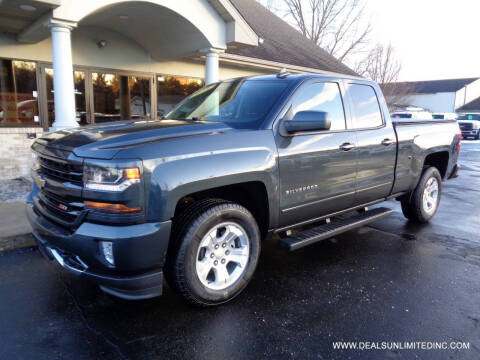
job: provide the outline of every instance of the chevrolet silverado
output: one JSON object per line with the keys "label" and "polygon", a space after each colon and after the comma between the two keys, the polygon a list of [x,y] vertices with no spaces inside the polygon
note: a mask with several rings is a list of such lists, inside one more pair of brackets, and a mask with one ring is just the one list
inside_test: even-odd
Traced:
{"label": "chevrolet silverado", "polygon": [[228,80],[206,86],[184,100],[162,119],[120,121],[58,131],[37,139],[32,146],[34,187],[27,201],[27,212],[34,236],[43,255],[69,271],[97,282],[105,292],[126,299],[142,299],[161,295],[164,277],[171,288],[192,304],[200,306],[216,305],[232,299],[244,289],[252,278],[259,259],[262,240],[274,233],[279,235],[279,246],[292,251],[369,223],[392,213],[389,208],[368,206],[391,199],[400,200],[403,213],[410,222],[429,222],[439,207],[443,180],[457,176],[460,145],[460,129],[454,120],[411,121],[404,119],[392,122],[382,92],[376,83],[359,78],[337,75],[282,73]]}

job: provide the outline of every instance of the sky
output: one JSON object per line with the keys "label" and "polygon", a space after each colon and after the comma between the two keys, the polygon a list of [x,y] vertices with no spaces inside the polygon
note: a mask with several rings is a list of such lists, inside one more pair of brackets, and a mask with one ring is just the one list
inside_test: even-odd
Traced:
{"label": "sky", "polygon": [[430,80],[471,77],[480,77],[480,0],[366,0],[368,16],[373,27],[372,40],[387,43],[391,42],[402,65],[402,69],[399,80],[404,81]]}

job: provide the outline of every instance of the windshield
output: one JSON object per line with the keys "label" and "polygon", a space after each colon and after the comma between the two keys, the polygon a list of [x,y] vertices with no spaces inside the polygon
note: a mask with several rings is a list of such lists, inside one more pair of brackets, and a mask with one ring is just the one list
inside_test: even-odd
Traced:
{"label": "windshield", "polygon": [[412,114],[400,113],[395,113],[390,117],[394,118],[398,118],[396,119],[403,118],[412,118]]}
{"label": "windshield", "polygon": [[458,120],[480,120],[480,114],[463,114],[458,117]]}
{"label": "windshield", "polygon": [[240,79],[213,84],[198,91],[181,103],[166,116],[167,118],[179,120],[207,121],[224,122],[235,128],[253,129],[258,127],[286,88],[289,82],[274,80],[270,81],[266,80],[250,80]]}

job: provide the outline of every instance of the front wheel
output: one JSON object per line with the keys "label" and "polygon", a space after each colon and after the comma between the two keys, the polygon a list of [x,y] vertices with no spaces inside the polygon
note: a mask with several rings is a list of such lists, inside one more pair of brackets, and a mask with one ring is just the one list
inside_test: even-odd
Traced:
{"label": "front wheel", "polygon": [[442,179],[438,170],[434,167],[430,167],[425,169],[417,186],[411,196],[402,200],[401,205],[404,216],[410,220],[415,222],[424,223],[428,222],[435,214],[438,208],[440,201],[442,185]]}
{"label": "front wheel", "polygon": [[260,233],[255,219],[247,209],[237,204],[215,199],[207,199],[194,204],[182,214],[176,222],[172,248],[169,252],[165,272],[167,280],[170,286],[190,303],[197,306],[208,306],[220,304],[229,301],[239,294],[247,285],[251,279],[256,267],[260,252]]}

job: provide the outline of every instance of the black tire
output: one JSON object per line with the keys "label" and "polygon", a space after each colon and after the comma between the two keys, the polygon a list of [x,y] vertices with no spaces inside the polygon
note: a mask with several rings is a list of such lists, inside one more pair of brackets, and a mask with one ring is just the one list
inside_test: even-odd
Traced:
{"label": "black tire", "polygon": [[[442,186],[442,179],[438,170],[434,167],[429,167],[424,170],[417,186],[412,194],[401,201],[401,206],[404,216],[411,221],[419,223],[426,223],[434,216],[440,203]],[[438,188],[436,202],[429,212],[424,205],[424,192],[427,184],[433,177],[437,182]]]}
{"label": "black tire", "polygon": [[414,220],[413,214],[411,210],[411,205],[409,201],[411,199],[406,199],[408,200],[402,200],[401,203],[401,207],[403,215],[409,220]]}
{"label": "black tire", "polygon": [[479,140],[480,138],[480,129],[477,133],[477,134],[474,139],[475,140]]}
{"label": "black tire", "polygon": [[[247,209],[237,204],[219,199],[204,199],[193,204],[186,208],[178,218],[174,220],[174,226],[172,232],[171,244],[168,251],[166,263],[164,269],[166,279],[171,288],[191,304],[197,306],[211,306],[221,304],[231,300],[238,295],[248,284],[252,277],[257,265],[260,253],[260,232],[253,216]],[[249,254],[246,266],[240,278],[225,289],[213,290],[202,284],[197,274],[196,267],[197,255],[200,244],[205,235],[213,228],[224,222],[237,224],[246,232],[249,242]]]}

